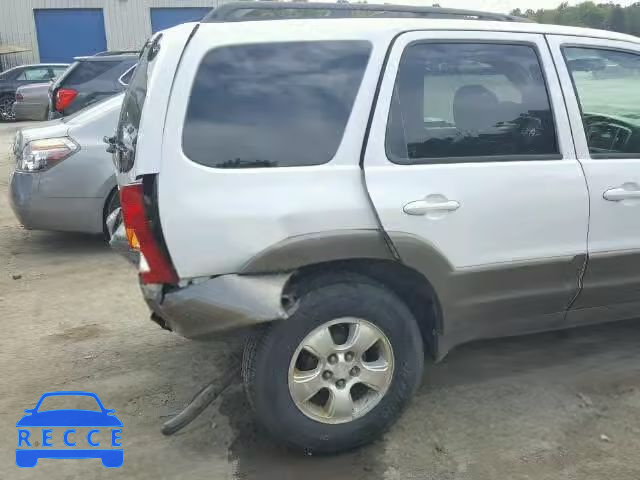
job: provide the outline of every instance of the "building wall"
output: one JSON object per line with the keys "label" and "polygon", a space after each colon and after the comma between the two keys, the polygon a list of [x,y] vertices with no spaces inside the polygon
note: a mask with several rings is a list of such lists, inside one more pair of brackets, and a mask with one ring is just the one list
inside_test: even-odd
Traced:
{"label": "building wall", "polygon": [[20,46],[31,49],[27,52],[1,56],[0,61],[4,68],[22,64],[39,62],[38,43],[33,10],[51,8],[103,8],[107,45],[110,50],[121,50],[138,49],[151,34],[150,8],[163,7],[214,7],[226,0],[0,0],[0,43]]}

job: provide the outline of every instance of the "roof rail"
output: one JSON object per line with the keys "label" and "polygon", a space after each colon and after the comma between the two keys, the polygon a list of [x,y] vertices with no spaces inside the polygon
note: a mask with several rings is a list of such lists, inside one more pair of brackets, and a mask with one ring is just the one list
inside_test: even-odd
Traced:
{"label": "roof rail", "polygon": [[527,19],[515,16],[475,11],[434,7],[420,7],[404,5],[353,3],[319,3],[263,1],[243,1],[239,2],[227,3],[215,8],[202,19],[202,23],[209,23],[306,18],[396,18],[400,17],[417,18],[437,18],[521,22],[531,22]]}
{"label": "roof rail", "polygon": [[94,54],[94,56],[109,56],[120,55],[133,54],[137,55],[141,52],[138,50],[112,50],[108,51],[104,51]]}

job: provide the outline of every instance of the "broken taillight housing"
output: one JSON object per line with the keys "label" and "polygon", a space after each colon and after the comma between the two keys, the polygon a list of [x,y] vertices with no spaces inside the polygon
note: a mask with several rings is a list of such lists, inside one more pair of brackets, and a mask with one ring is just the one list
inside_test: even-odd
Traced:
{"label": "broken taillight housing", "polygon": [[160,284],[165,283],[173,284],[178,282],[178,277],[170,261],[153,233],[151,221],[147,215],[144,202],[144,192],[142,183],[120,187],[120,197],[123,220],[127,238],[131,248],[140,251],[140,264],[139,268],[141,281],[146,284],[156,283]]}

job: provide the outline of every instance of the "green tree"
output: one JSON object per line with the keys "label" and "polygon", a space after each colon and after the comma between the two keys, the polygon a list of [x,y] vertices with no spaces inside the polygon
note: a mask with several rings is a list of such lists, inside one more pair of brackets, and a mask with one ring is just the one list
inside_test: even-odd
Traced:
{"label": "green tree", "polygon": [[554,9],[539,9],[535,11],[529,8],[523,14],[521,9],[512,10],[513,15],[525,16],[537,22],[544,23],[586,27],[611,30],[640,36],[640,1],[624,8],[620,4],[604,3],[597,4],[592,1],[586,1],[574,6],[565,1]]}

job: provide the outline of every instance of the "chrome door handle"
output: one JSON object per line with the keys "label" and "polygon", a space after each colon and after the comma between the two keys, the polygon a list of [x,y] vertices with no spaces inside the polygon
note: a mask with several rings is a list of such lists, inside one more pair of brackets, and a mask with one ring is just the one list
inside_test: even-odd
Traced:
{"label": "chrome door handle", "polygon": [[418,200],[407,203],[402,210],[407,214],[412,215],[425,215],[430,212],[449,212],[457,210],[460,206],[459,202],[451,200],[447,201],[430,202],[426,200]]}
{"label": "chrome door handle", "polygon": [[640,199],[640,189],[628,189],[630,190],[620,187],[605,191],[603,195],[603,199],[610,201],[620,201],[632,199]]}

